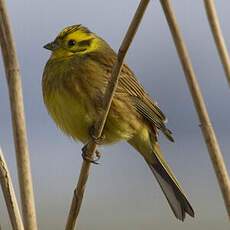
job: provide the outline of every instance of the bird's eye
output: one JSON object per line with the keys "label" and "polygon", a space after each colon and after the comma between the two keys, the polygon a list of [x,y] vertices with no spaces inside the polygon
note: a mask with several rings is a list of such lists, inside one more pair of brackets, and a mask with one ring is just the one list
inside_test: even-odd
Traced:
{"label": "bird's eye", "polygon": [[76,41],[72,39],[68,41],[68,46],[71,47],[75,45],[76,43]]}

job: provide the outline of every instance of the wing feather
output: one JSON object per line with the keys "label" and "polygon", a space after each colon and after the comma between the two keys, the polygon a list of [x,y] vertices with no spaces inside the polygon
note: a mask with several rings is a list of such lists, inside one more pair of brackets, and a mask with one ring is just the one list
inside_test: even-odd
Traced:
{"label": "wing feather", "polygon": [[[125,64],[124,64],[120,75],[118,87],[116,91],[117,94],[124,94],[124,89],[128,95],[132,98],[133,104],[135,108],[141,116],[162,131],[169,140],[174,141],[172,135],[171,131],[166,128],[165,124],[167,121],[166,117],[157,105],[145,91],[141,84],[139,83],[131,69]],[[91,58],[98,62],[102,65],[106,72],[106,76],[110,78],[113,65],[116,59],[116,54],[109,46],[104,48],[104,52],[97,53],[93,53],[89,54]]]}
{"label": "wing feather", "polygon": [[161,130],[168,139],[173,142],[174,140],[172,136],[172,132],[168,129],[167,129],[165,124],[167,120],[165,116],[156,103],[152,100],[138,81],[133,73],[128,67],[129,66],[125,65],[124,66],[121,72],[120,80],[118,88],[118,91],[120,86],[120,91],[124,90],[125,88],[131,97],[132,95],[132,100],[137,111],[147,120],[151,123],[155,125],[159,130]]}

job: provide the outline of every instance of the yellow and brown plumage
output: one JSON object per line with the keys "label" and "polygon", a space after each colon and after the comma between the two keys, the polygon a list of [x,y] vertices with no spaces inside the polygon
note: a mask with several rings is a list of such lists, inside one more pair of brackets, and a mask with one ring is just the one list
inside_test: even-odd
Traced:
{"label": "yellow and brown plumage", "polygon": [[[51,50],[52,54],[44,69],[42,84],[44,101],[47,107],[49,113],[61,130],[71,137],[84,143],[90,139],[90,130],[94,124],[102,108],[103,98],[108,81],[111,75],[111,70],[116,58],[116,54],[104,40],[81,25],[74,25],[66,28],[60,33],[54,41],[44,47]],[[162,154],[157,140],[158,130],[162,131],[169,140],[173,141],[171,133],[165,126],[166,119],[164,115],[156,104],[148,95],[137,80],[133,72],[129,69],[127,65],[124,65],[121,71],[119,83],[108,116],[103,133],[104,137],[103,144],[110,144],[122,140],[126,140],[143,156],[160,185],[176,217],[183,221],[185,217],[185,212],[194,217],[194,212]]]}

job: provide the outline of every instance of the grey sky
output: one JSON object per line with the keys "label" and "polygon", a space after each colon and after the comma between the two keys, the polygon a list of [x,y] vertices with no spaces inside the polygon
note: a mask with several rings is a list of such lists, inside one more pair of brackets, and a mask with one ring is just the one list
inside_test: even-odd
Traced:
{"label": "grey sky", "polygon": [[[142,159],[131,147],[123,143],[102,149],[103,155],[100,166],[93,167],[87,189],[80,217],[80,223],[81,229],[117,229],[148,230],[161,228],[166,229],[213,229],[226,230],[228,224],[223,202],[204,142],[202,138],[197,117],[167,24],[160,6],[159,1],[151,1],[138,33],[129,51],[126,61],[136,74],[148,92],[158,103],[167,116],[169,121],[168,126],[173,130],[176,141],[175,145],[170,143],[161,135],[160,140],[166,157],[182,185],[195,209],[196,215],[195,220],[188,217],[185,223],[179,223],[174,217],[154,178]],[[40,229],[63,229],[73,190],[77,179],[81,164],[80,145],[75,143],[60,133],[46,111],[42,101],[41,86],[41,77],[44,65],[49,57],[49,53],[41,47],[53,39],[62,28],[68,25],[81,23],[107,40],[115,50],[117,50],[139,1],[74,0],[62,1],[35,1],[24,0],[7,2],[11,17],[21,66],[26,114],[37,208]],[[184,1],[174,0],[173,4],[195,68],[207,105],[229,169],[230,165],[229,145],[230,129],[229,117],[230,113],[230,91],[208,26],[202,1],[196,1],[188,0]],[[3,149],[15,182],[16,180],[15,159],[12,138],[8,100],[2,61],[0,60],[0,74],[1,78],[0,91],[1,104],[0,111],[0,143]],[[230,32],[228,24],[230,20],[230,1],[216,1],[216,4],[227,45],[230,48]],[[10,229],[5,211],[0,212],[0,222],[4,229]],[[5,210],[1,197],[1,210]]]}

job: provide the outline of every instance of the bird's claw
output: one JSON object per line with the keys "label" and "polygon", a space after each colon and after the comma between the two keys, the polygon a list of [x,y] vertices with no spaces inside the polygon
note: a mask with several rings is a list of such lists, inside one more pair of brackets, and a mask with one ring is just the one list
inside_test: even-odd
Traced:
{"label": "bird's claw", "polygon": [[97,165],[100,163],[98,162],[101,156],[100,152],[96,150],[95,153],[96,157],[95,158],[91,157],[90,158],[87,154],[87,145],[85,145],[82,149],[82,157],[84,160]]}
{"label": "bird's claw", "polygon": [[100,160],[101,156],[101,153],[97,150],[95,151],[96,159],[95,158],[96,162]]}

